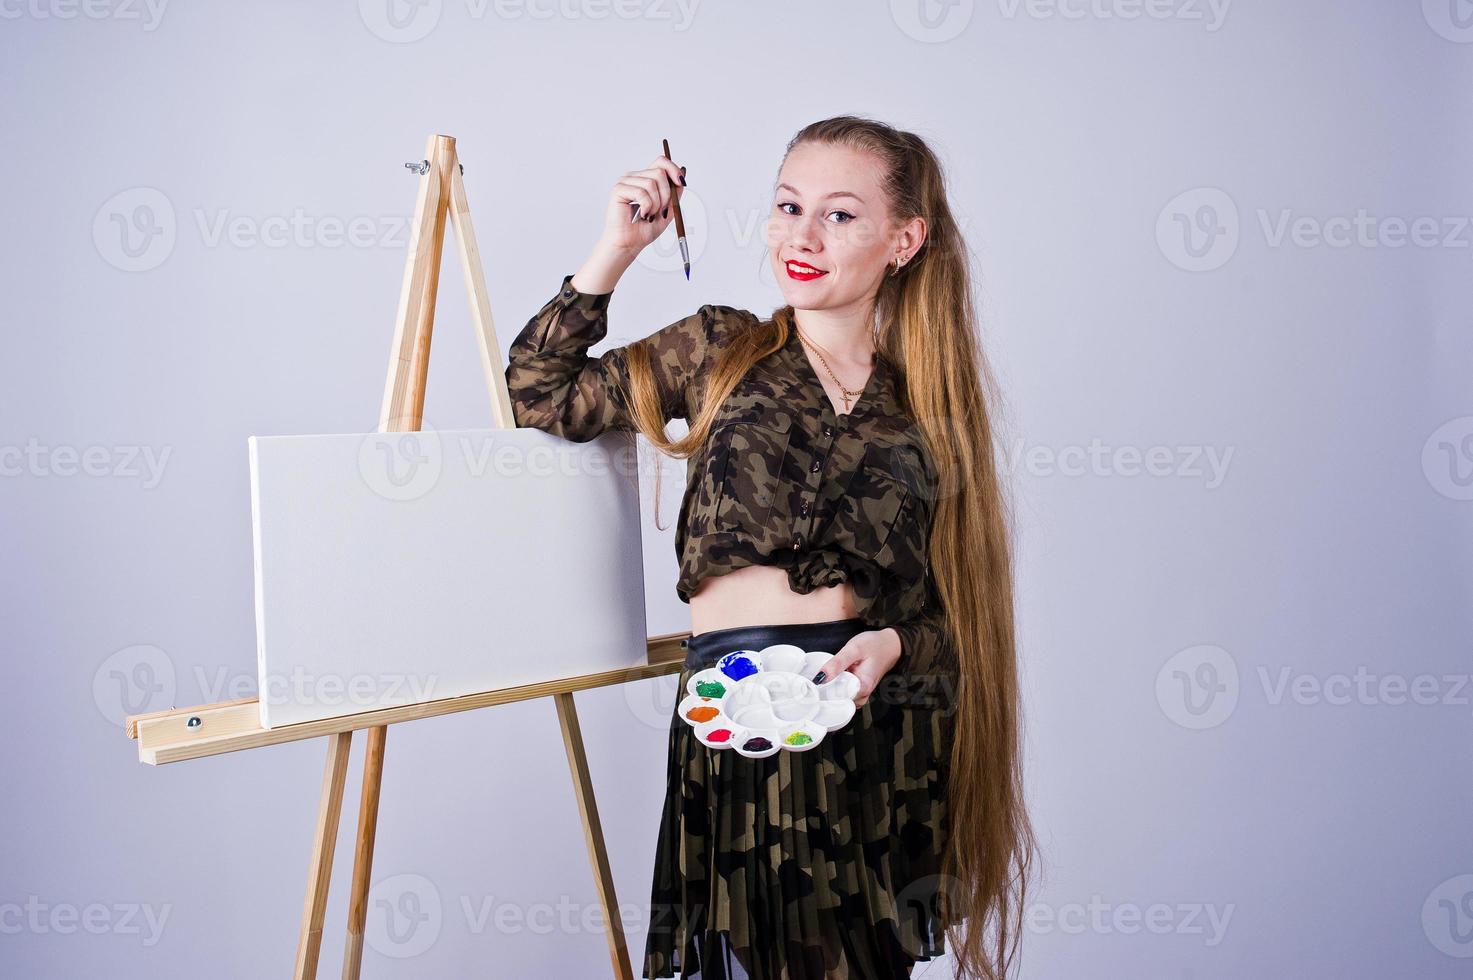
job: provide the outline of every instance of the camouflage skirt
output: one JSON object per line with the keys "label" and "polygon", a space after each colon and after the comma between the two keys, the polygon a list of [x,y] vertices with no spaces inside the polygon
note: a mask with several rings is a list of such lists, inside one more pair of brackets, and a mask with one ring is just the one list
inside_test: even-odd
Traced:
{"label": "camouflage skirt", "polygon": [[[949,719],[941,711],[875,693],[846,726],[825,736],[814,749],[755,759],[703,745],[677,714],[670,723],[667,788],[655,860],[644,971],[646,978],[691,977],[706,980],[886,980],[906,977],[913,963],[945,952],[936,902],[946,830],[945,794]],[[744,627],[707,632],[691,637],[679,689],[682,696],[691,674],[733,651],[790,642],[810,651],[837,652],[851,636],[868,628],[856,618],[812,624]]]}

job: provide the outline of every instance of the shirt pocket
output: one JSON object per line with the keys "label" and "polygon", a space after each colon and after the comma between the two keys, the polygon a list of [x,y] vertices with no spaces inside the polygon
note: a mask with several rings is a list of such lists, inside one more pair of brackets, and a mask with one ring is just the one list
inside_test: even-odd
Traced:
{"label": "shirt pocket", "polygon": [[791,436],[791,416],[762,407],[753,407],[716,419],[709,436],[710,456],[705,497],[708,502],[712,530],[719,532],[744,532],[760,542],[774,543],[786,535],[786,528],[777,526],[783,519],[783,508],[776,506],[783,498],[782,489]]}
{"label": "shirt pocket", "polygon": [[924,503],[920,490],[920,461],[916,451],[907,446],[872,444],[866,448],[859,466],[847,485],[838,518],[854,553],[860,557],[880,562],[903,574],[919,574],[924,565],[922,550],[924,546]]}

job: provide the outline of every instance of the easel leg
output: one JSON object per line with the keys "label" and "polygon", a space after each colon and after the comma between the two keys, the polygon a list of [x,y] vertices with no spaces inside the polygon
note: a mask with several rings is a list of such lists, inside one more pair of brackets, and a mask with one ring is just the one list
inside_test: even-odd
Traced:
{"label": "easel leg", "polygon": [[614,976],[620,980],[634,980],[594,794],[572,693],[561,693],[554,695],[575,791],[599,898],[606,925],[606,934]]}
{"label": "easel leg", "polygon": [[343,980],[358,980],[361,969],[364,934],[379,805],[387,726],[377,726],[367,730],[355,857],[348,917],[348,931],[343,968]]}
{"label": "easel leg", "polygon": [[351,732],[342,732],[329,737],[329,748],[315,833],[308,884],[294,972],[294,980],[315,980],[323,927],[351,741]]}

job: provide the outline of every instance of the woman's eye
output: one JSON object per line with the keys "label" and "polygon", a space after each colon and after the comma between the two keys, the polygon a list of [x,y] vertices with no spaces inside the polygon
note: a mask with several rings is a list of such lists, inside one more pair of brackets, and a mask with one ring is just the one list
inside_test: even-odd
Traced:
{"label": "woman's eye", "polygon": [[[796,215],[798,206],[793,202],[779,202],[776,207],[783,213],[791,215]],[[842,216],[842,220],[835,221],[835,223],[844,224],[854,220],[855,216],[847,212],[840,210],[836,210],[830,213],[829,217]],[[787,210],[789,207],[794,208],[792,211]]]}

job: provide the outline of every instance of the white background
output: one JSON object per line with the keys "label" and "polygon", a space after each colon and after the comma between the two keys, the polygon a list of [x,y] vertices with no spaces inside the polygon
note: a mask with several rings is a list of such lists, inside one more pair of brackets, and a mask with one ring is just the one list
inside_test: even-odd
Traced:
{"label": "white background", "polygon": [[[714,301],[766,312],[779,304],[760,229],[785,142],[803,124],[839,112],[865,113],[924,135],[947,164],[952,203],[974,249],[987,343],[1008,403],[1000,434],[1017,500],[1028,782],[1048,876],[1032,890],[1022,975],[1029,978],[1465,977],[1473,954],[1469,527],[1473,441],[1469,324],[1473,28],[1466,0],[1251,3],[1110,0],[676,5],[399,3],[74,5],[34,0],[0,7],[4,337],[0,390],[3,809],[0,839],[0,973],[13,977],[284,976],[293,956],[325,745],[315,741],[148,769],[121,732],[121,714],[248,695],[255,679],[246,436],[372,430],[382,392],[416,186],[405,168],[435,131],[457,136],[503,345],[578,266],[596,239],[610,184],[658,154],[662,136],[688,170],[693,282],[683,281],[670,235],[630,271],[611,302],[611,343],[630,341]],[[583,914],[596,903],[551,702],[546,700],[394,727],[388,741],[366,977],[605,976],[604,938]],[[639,955],[663,775],[671,679],[578,697],[618,886]],[[437,428],[484,425],[491,417],[456,261],[446,260],[426,417]],[[650,631],[687,629],[671,541],[684,470],[666,460],[660,525],[645,505]],[[361,738],[356,743],[320,976],[339,970]]]}

